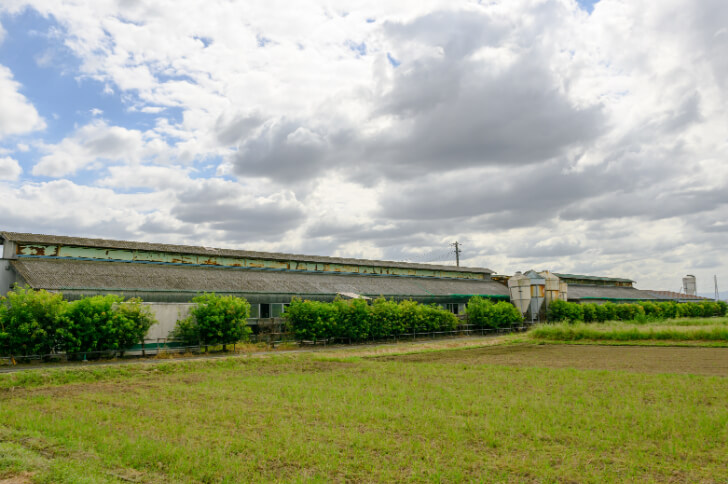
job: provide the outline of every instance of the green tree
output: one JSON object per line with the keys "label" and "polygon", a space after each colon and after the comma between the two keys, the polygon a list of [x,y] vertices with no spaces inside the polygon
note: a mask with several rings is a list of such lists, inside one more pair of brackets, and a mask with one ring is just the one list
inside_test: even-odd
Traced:
{"label": "green tree", "polygon": [[468,300],[466,307],[466,312],[469,323],[474,325],[478,328],[496,328],[494,317],[494,304],[489,300],[478,296],[474,296]]}
{"label": "green tree", "polygon": [[0,352],[13,356],[18,355],[45,355],[61,350],[65,338],[66,330],[62,316],[66,310],[67,304],[62,295],[50,293],[44,290],[35,291],[28,286],[22,287],[16,285],[5,297],[0,297]]}
{"label": "green tree", "polygon": [[156,321],[152,315],[150,309],[141,304],[141,299],[133,298],[126,302],[122,296],[110,295],[103,296],[99,295],[71,302],[64,317],[67,327],[65,346],[68,353],[81,353],[113,350],[122,353],[135,344],[140,343],[150,328]]}
{"label": "green tree", "polygon": [[250,315],[250,305],[245,299],[232,296],[219,296],[213,293],[206,293],[196,296],[192,301],[196,305],[191,309],[189,317],[178,322],[172,336],[182,339],[187,344],[215,345],[222,344],[225,351],[227,344],[248,340],[251,331],[247,324],[247,320]]}

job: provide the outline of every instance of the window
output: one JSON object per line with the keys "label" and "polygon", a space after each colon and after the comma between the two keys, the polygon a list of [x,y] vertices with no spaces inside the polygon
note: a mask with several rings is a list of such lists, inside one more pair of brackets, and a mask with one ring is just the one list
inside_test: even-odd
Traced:
{"label": "window", "polygon": [[458,315],[460,311],[460,305],[456,303],[448,303],[445,305],[445,309],[451,312],[456,315]]}
{"label": "window", "polygon": [[259,317],[262,318],[270,318],[271,316],[271,305],[269,304],[260,304],[260,313]]}

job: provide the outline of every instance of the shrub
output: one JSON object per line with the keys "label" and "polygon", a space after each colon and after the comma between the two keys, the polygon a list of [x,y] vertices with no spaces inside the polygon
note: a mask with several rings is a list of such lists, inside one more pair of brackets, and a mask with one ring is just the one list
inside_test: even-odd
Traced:
{"label": "shrub", "polygon": [[497,328],[494,325],[494,304],[490,300],[477,296],[473,296],[468,302],[466,306],[466,313],[468,318],[468,322],[479,328]]}
{"label": "shrub", "polygon": [[406,326],[400,314],[400,308],[397,302],[380,297],[374,300],[371,306],[371,334],[373,338],[382,338],[399,335],[406,332]]}
{"label": "shrub", "polygon": [[67,304],[62,295],[49,293],[44,290],[36,291],[27,286],[22,287],[16,286],[4,297],[0,297],[0,352],[11,355],[43,355],[62,350],[63,343],[65,339],[66,333],[62,316],[67,308]]}
{"label": "shrub", "polygon": [[122,349],[128,348],[142,341],[152,325],[157,323],[149,307],[143,305],[141,298],[131,298],[126,301],[114,307],[113,310],[115,314],[114,321],[114,328],[117,348]]}
{"label": "shrub", "polygon": [[123,354],[124,350],[142,341],[149,329],[156,321],[147,307],[142,306],[141,299],[136,298],[124,303],[124,298],[120,296],[108,295],[85,298],[69,303],[68,310],[64,315],[65,327],[65,348],[68,353],[76,353],[111,350],[119,351]]}
{"label": "shrub", "polygon": [[635,320],[639,316],[644,316],[645,312],[641,305],[637,304],[629,303],[624,304],[619,304],[615,305],[616,309],[617,318],[623,321],[628,321]]}
{"label": "shrub", "polygon": [[661,306],[653,302],[649,301],[643,301],[639,303],[642,307],[644,311],[646,317],[652,319],[663,319],[663,311]]}
{"label": "shrub", "polygon": [[718,306],[718,316],[724,316],[728,315],[728,304],[724,301],[716,301],[716,305]]}
{"label": "shrub", "polygon": [[493,305],[493,318],[495,322],[495,327],[500,328],[504,328],[509,327],[516,323],[520,323],[523,321],[523,317],[519,310],[513,305],[504,301],[499,301]]}
{"label": "shrub", "polygon": [[294,297],[284,316],[297,339],[318,341],[333,338],[354,341],[361,341],[370,338],[384,338],[412,332],[425,333],[452,330],[457,326],[458,320],[453,314],[435,305],[422,305],[408,299],[398,303],[380,298],[373,301],[371,305],[362,299],[345,300],[337,299],[331,303],[312,301],[303,301]]}
{"label": "shrub", "polygon": [[247,341],[252,331],[247,325],[247,320],[250,315],[250,305],[245,299],[232,296],[219,296],[213,293],[205,293],[196,297],[191,300],[196,305],[191,309],[189,317],[179,322],[172,334],[186,343],[191,344],[213,345],[222,344],[225,351],[227,344],[235,343],[239,341]]}
{"label": "shrub", "polygon": [[336,321],[335,312],[336,308],[332,305],[317,301],[303,301],[299,298],[294,297],[291,302],[284,315],[288,322],[295,336],[299,340],[310,340],[314,341],[325,340],[333,336],[335,331]]}
{"label": "shrub", "polygon": [[475,296],[467,302],[466,311],[469,322],[479,328],[483,328],[496,329],[509,327],[516,323],[521,323],[523,320],[523,316],[517,308],[508,302],[501,301],[496,303],[478,296]]}
{"label": "shrub", "polygon": [[669,319],[678,317],[678,304],[673,301],[666,301],[664,302],[655,303],[659,306],[662,315],[665,319]]}
{"label": "shrub", "polygon": [[607,302],[599,306],[602,308],[601,313],[604,318],[599,321],[609,321],[618,319],[617,312],[617,305],[611,302]]}
{"label": "shrub", "polygon": [[370,334],[372,314],[366,300],[362,299],[354,299],[347,301],[337,299],[334,303],[337,315],[336,322],[336,332],[339,337],[355,341],[366,340]]}
{"label": "shrub", "polygon": [[578,321],[583,321],[584,317],[584,310],[582,305],[561,300],[558,300],[550,302],[547,314],[547,319],[550,321],[569,321],[573,322]]}
{"label": "shrub", "polygon": [[598,321],[598,305],[594,303],[588,303],[582,305],[583,314],[583,318],[584,322],[594,322]]}

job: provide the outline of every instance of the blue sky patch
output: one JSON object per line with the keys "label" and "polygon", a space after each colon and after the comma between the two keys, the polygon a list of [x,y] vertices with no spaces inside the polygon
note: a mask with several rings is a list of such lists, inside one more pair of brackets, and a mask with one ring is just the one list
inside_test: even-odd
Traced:
{"label": "blue sky patch", "polygon": [[345,42],[349,49],[355,52],[360,56],[365,56],[367,53],[367,47],[364,41],[358,44],[353,41],[349,40],[350,41]]}
{"label": "blue sky patch", "polygon": [[388,52],[387,54],[387,58],[391,65],[396,68],[400,65],[401,65],[401,61],[399,61],[391,55],[392,54]]}
{"label": "blue sky patch", "polygon": [[118,93],[105,93],[105,84],[89,78],[77,77],[71,74],[80,70],[80,60],[49,32],[63,28],[54,21],[43,17],[29,8],[19,15],[2,17],[2,24],[7,33],[4,41],[0,46],[0,63],[11,70],[15,80],[22,85],[20,92],[33,104],[48,125],[43,136],[45,143],[55,143],[60,141],[77,127],[88,124],[93,117],[92,110],[97,109],[102,111],[101,117],[123,127],[136,128],[146,125],[153,126],[154,122],[150,114],[130,111]]}
{"label": "blue sky patch", "polygon": [[591,14],[593,11],[595,4],[599,2],[599,0],[577,0],[577,4],[584,10]]}

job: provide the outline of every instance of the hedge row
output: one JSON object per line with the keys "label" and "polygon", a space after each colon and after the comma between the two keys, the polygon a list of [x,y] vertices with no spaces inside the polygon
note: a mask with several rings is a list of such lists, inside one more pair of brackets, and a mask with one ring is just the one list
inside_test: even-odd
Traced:
{"label": "hedge row", "polygon": [[218,296],[213,293],[204,293],[193,298],[192,302],[196,304],[191,310],[187,318],[179,320],[171,336],[189,345],[217,345],[222,344],[225,351],[225,345],[248,340],[252,331],[247,325],[247,320],[250,316],[250,305],[246,299],[232,296]]}
{"label": "hedge row", "polygon": [[155,320],[149,309],[141,305],[141,299],[130,299],[126,301],[120,296],[95,296],[71,302],[66,301],[62,295],[29,288],[17,286],[5,296],[0,298],[0,355],[9,356],[47,355],[55,353],[78,353],[113,350],[121,351],[141,341]]}
{"label": "hedge row", "polygon": [[303,300],[294,298],[284,314],[290,329],[298,340],[320,340],[337,339],[355,341],[384,338],[403,334],[451,331],[457,327],[458,319],[451,313],[436,305],[424,305],[408,300],[397,302],[379,297],[370,304],[360,299],[346,300],[338,299],[331,303]]}
{"label": "hedge row", "polygon": [[468,322],[479,328],[486,328],[493,329],[510,327],[523,321],[523,317],[519,310],[513,305],[507,302],[502,301],[495,303],[487,299],[476,296],[468,300],[466,311],[468,318]]}
{"label": "hedge row", "polygon": [[584,304],[562,301],[553,301],[549,306],[547,315],[548,321],[570,321],[601,322],[615,320],[627,321],[645,319],[652,319],[656,320],[672,318],[693,317],[702,317],[725,316],[728,310],[728,304],[722,301],[704,301],[693,303],[677,303],[672,301],[658,302],[644,301],[633,303],[614,304],[609,302],[602,304],[589,303]]}

